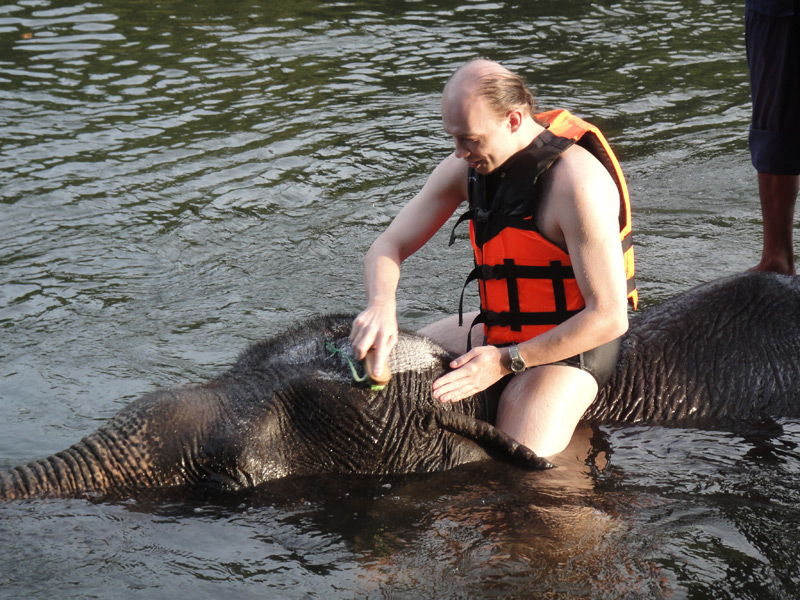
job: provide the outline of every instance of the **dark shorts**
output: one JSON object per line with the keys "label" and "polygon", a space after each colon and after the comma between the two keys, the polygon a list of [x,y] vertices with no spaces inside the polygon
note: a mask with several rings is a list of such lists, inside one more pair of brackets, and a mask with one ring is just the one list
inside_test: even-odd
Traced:
{"label": "dark shorts", "polygon": [[[800,87],[800,0],[784,0],[782,4],[787,10],[772,10],[779,16],[764,13],[758,2],[749,2],[745,18],[747,55],[750,74],[752,105],[752,118],[749,140],[752,163],[758,172],[780,175],[800,175]],[[793,10],[794,14],[784,14]]]}
{"label": "dark shorts", "polygon": [[[590,350],[569,358],[540,366],[554,365],[574,367],[587,372],[594,377],[598,385],[598,389],[602,388],[610,379],[617,365],[622,338],[621,337]],[[509,375],[504,381],[504,386],[513,375]],[[499,344],[498,347],[504,347],[511,344]]]}
{"label": "dark shorts", "polygon": [[569,366],[581,369],[587,372],[593,376],[597,382],[599,389],[603,387],[610,379],[617,365],[620,349],[621,337],[605,344],[562,361],[559,361],[549,364]]}

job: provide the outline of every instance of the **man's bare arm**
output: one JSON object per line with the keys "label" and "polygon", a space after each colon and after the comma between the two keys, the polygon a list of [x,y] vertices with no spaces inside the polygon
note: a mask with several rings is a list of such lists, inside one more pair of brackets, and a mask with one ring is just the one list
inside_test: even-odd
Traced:
{"label": "man's bare arm", "polygon": [[570,256],[578,285],[586,303],[585,309],[555,328],[521,345],[520,350],[528,365],[544,364],[573,356],[619,337],[627,328],[626,280],[619,234],[619,191],[605,168],[584,149],[575,146],[564,159],[554,165],[552,190],[555,195],[546,208],[544,221],[557,224],[557,230],[550,232],[554,242],[564,242]]}
{"label": "man's bare arm", "polygon": [[401,263],[425,244],[441,227],[466,198],[466,163],[451,155],[437,166],[421,190],[398,214],[389,226],[370,247],[365,260],[365,284],[367,296],[367,307],[354,321],[351,336],[351,342],[358,358],[363,358],[371,348],[375,348],[375,364],[382,365],[397,341],[396,292],[399,280]]}

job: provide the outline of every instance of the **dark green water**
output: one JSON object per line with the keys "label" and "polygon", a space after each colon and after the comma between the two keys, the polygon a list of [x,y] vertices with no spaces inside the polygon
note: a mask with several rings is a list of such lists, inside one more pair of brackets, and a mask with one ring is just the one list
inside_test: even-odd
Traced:
{"label": "dark green water", "polygon": [[[342,2],[56,2],[27,0],[0,7],[0,468],[58,451],[95,428],[132,398],[160,386],[203,380],[225,368],[245,345],[312,314],[358,310],[363,304],[361,263],[364,251],[452,146],[440,128],[439,93],[454,68],[476,55],[498,60],[527,77],[542,109],[565,107],[600,126],[617,150],[632,189],[639,282],[645,308],[698,283],[753,266],[760,254],[760,215],[746,143],[750,101],[743,41],[743,6],[734,1]],[[0,596],[6,598],[468,598],[799,598],[800,422],[786,421],[774,426],[720,432],[642,427],[583,432],[556,472],[531,474],[493,463],[415,480],[282,482],[254,496],[219,504],[39,502],[0,506]],[[413,329],[452,312],[470,260],[465,242],[449,250],[443,234],[407,263],[399,299],[401,324]]]}

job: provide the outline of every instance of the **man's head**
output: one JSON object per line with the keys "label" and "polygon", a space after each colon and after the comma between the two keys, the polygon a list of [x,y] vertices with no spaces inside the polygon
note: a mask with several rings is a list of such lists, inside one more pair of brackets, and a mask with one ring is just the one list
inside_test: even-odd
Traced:
{"label": "man's head", "polygon": [[506,159],[529,143],[530,126],[533,122],[534,106],[533,97],[519,77],[497,63],[486,60],[475,60],[464,65],[450,78],[445,87],[442,102],[442,113],[444,128],[454,138],[457,156],[466,160],[470,166],[485,174],[500,166]]}

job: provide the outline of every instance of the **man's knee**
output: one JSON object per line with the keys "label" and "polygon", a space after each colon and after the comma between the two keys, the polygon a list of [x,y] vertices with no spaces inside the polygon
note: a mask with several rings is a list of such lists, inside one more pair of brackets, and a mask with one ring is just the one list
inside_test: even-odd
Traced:
{"label": "man's knee", "polygon": [[551,456],[560,452],[566,447],[578,422],[597,394],[597,383],[591,374],[574,367],[566,366],[548,365],[534,368],[523,374],[515,376],[503,392],[498,409],[497,427],[542,456]]}

